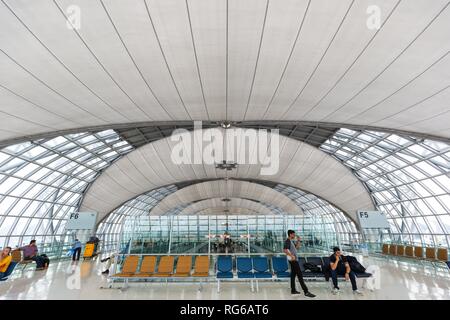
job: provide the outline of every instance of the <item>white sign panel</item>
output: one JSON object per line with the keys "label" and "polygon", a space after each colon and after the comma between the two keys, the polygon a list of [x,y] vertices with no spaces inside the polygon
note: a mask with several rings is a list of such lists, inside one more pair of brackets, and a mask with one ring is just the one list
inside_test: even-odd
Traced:
{"label": "white sign panel", "polygon": [[96,221],[97,216],[97,212],[75,212],[71,213],[67,222],[66,227],[67,230],[79,230],[94,229]]}
{"label": "white sign panel", "polygon": [[373,228],[381,229],[390,228],[390,226],[386,216],[383,212],[379,211],[374,211],[358,210],[357,214],[361,228],[366,229],[375,229]]}

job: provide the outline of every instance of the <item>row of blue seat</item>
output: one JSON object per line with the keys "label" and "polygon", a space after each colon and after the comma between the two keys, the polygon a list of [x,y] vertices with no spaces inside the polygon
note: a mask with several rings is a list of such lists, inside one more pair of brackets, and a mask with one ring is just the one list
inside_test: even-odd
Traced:
{"label": "row of blue seat", "polygon": [[[236,263],[237,277],[245,279],[252,278],[272,278],[273,274],[270,270],[268,259],[265,257],[236,257]],[[217,270],[216,277],[219,279],[230,279],[234,277],[233,270],[233,261],[231,256],[219,256],[217,262]],[[274,274],[278,277],[285,278],[290,276],[288,269],[287,261],[285,257],[272,257],[272,265]]]}
{"label": "row of blue seat", "polygon": [[[236,257],[236,269],[237,277],[244,279],[255,278],[259,279],[276,277],[279,278],[286,278],[290,277],[289,269],[286,257],[282,256],[274,256],[272,259],[272,271],[269,266],[269,262],[267,257]],[[324,277],[324,272],[312,272],[305,270],[304,265],[307,262],[320,267],[324,271],[324,267],[330,265],[329,257],[302,257],[298,259],[300,267],[305,278],[314,277]],[[217,271],[216,275],[217,279],[230,279],[234,277],[233,270],[233,261],[231,256],[219,256],[217,262]],[[367,278],[371,276],[371,273],[356,273],[357,277],[362,278]]]}

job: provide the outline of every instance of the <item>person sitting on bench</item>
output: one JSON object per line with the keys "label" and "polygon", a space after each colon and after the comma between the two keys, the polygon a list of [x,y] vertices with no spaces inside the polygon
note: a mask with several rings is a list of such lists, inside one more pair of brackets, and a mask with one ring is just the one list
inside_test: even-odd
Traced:
{"label": "person sitting on bench", "polygon": [[338,286],[338,275],[344,275],[346,281],[350,280],[352,285],[353,293],[361,295],[362,293],[357,289],[356,278],[355,272],[351,270],[350,266],[345,257],[341,252],[339,247],[334,247],[333,250],[334,253],[330,256],[330,261],[331,275],[333,283],[334,288],[333,289],[333,294],[337,294],[340,290]]}
{"label": "person sitting on bench", "polygon": [[0,279],[4,277],[5,275],[5,273],[9,266],[11,262],[12,258],[10,254],[11,250],[11,247],[5,247],[2,251],[0,255]]}
{"label": "person sitting on bench", "polygon": [[29,245],[24,246],[18,249],[23,252],[24,260],[24,261],[28,260],[32,260],[36,262],[36,270],[41,270],[45,269],[45,258],[37,255],[38,251],[36,244],[36,240],[31,240]]}
{"label": "person sitting on bench", "polygon": [[[109,256],[109,257],[102,259],[101,260],[102,263],[107,262],[105,269],[102,273],[103,274],[109,274],[109,270],[111,266],[115,259],[116,255],[115,253],[114,253]],[[128,242],[124,248],[119,252],[119,256],[124,254],[128,253],[129,249],[130,242]]]}

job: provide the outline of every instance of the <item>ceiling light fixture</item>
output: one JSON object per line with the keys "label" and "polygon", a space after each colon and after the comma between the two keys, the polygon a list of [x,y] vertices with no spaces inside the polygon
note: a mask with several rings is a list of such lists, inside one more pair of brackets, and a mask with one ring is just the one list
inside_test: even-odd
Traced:
{"label": "ceiling light fixture", "polygon": [[222,163],[216,164],[215,167],[217,169],[231,171],[231,170],[236,169],[238,164],[235,162],[228,162],[225,160],[223,160]]}
{"label": "ceiling light fixture", "polygon": [[227,129],[231,127],[231,122],[227,121],[222,121],[221,123],[220,121],[220,126],[225,129]]}

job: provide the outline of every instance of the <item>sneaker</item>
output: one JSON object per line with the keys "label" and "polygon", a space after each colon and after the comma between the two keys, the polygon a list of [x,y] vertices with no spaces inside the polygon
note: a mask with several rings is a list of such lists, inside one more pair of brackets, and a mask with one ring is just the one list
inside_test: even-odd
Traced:
{"label": "sneaker", "polygon": [[313,298],[317,296],[309,292],[306,292],[305,295],[306,297]]}
{"label": "sneaker", "polygon": [[336,295],[337,294],[340,292],[339,288],[333,288],[332,290],[332,294]]}
{"label": "sneaker", "polygon": [[357,295],[363,295],[363,293],[361,291],[357,290],[353,290],[353,293]]}
{"label": "sneaker", "polygon": [[294,290],[290,292],[292,293],[290,294],[299,294],[301,293],[295,290]]}
{"label": "sneaker", "polygon": [[106,270],[101,273],[103,274],[109,274],[109,270]]}

